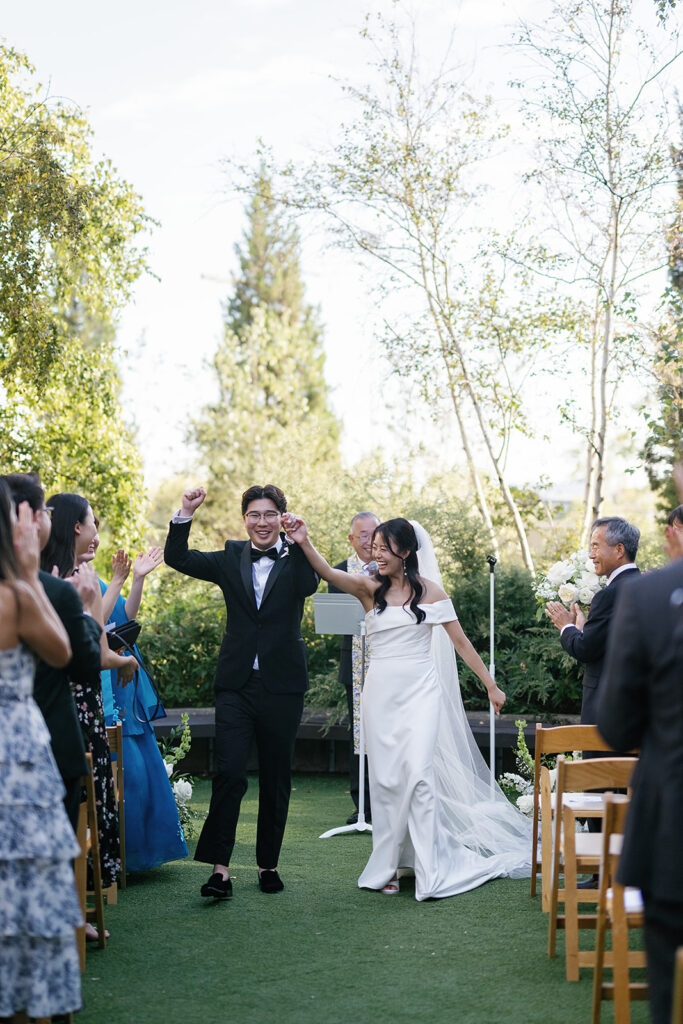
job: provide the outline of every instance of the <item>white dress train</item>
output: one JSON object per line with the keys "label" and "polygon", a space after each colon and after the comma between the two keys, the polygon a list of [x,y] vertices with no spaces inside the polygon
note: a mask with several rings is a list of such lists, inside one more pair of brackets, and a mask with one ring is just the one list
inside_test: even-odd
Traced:
{"label": "white dress train", "polygon": [[[505,876],[526,877],[530,875],[531,823],[512,806],[497,786],[491,791],[485,764],[474,743],[459,693],[453,647],[440,624],[458,619],[450,600],[420,605],[427,618],[420,624],[408,607],[387,606],[381,613],[376,608],[366,614],[367,633],[370,640],[370,666],[362,699],[373,814],[373,852],[357,883],[362,888],[381,889],[401,866],[414,869],[416,900],[451,896],[476,887],[493,878]],[[445,675],[443,639],[450,648],[455,680],[442,681]],[[449,682],[458,692],[447,693]]]}

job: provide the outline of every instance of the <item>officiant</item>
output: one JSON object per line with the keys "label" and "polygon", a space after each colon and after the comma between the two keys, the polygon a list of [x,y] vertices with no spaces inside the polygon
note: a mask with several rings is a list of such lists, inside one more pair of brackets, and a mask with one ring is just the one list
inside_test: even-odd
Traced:
{"label": "officiant", "polygon": [[[347,824],[356,824],[358,820],[359,798],[359,774],[360,762],[358,750],[358,705],[360,700],[361,658],[361,642],[359,637],[345,635],[341,637],[339,682],[345,688],[347,703],[350,734],[349,747],[349,779],[350,793],[355,809],[347,820]],[[372,535],[381,521],[373,512],[362,511],[355,514],[351,520],[349,533],[347,538],[354,553],[333,567],[349,573],[367,572],[371,559]],[[371,822],[371,811],[368,768],[366,760],[364,794],[365,821]],[[342,593],[331,583],[328,588],[330,593]]]}

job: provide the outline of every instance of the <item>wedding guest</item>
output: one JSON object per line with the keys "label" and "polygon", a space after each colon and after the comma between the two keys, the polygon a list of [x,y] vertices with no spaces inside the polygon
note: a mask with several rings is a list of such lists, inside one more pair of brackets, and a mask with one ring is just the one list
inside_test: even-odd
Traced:
{"label": "wedding guest", "polygon": [[[134,682],[124,687],[119,684],[116,671],[102,672],[102,687],[106,724],[111,725],[120,720],[122,725],[123,761],[125,767],[126,859],[127,870],[136,871],[148,870],[167,862],[187,857],[188,851],[166,768],[157,743],[152,720],[166,717],[166,713],[144,665],[138,646],[134,644],[132,649],[139,666]],[[162,548],[152,547],[146,552],[139,553],[133,563],[123,548],[117,551],[112,558],[112,580],[108,586],[101,580],[103,607],[108,623],[120,626],[136,617],[140,608],[145,578],[163,562]],[[121,597],[121,590],[132,568],[134,574],[128,598]]]}
{"label": "wedding guest", "polygon": [[619,752],[641,749],[632,784],[632,794],[617,877],[622,885],[641,888],[645,906],[645,938],[651,1018],[654,1024],[670,1024],[675,952],[683,943],[683,820],[683,654],[683,562],[679,557],[667,567],[631,580],[621,589],[608,646],[597,724],[604,739]]}
{"label": "wedding guest", "polygon": [[[109,747],[103,711],[100,668],[113,668],[120,672],[122,682],[130,682],[138,666],[134,656],[121,656],[110,650],[103,631],[100,640],[100,666],[87,679],[74,683],[73,692],[86,747],[92,754],[97,813],[102,884],[105,889],[117,882],[120,870],[119,826]],[[82,559],[93,547],[96,551],[97,526],[91,507],[84,497],[71,493],[59,493],[49,498],[48,505],[53,508],[51,535],[42,555],[43,568],[48,571],[55,565],[61,577],[71,579],[75,576],[95,583],[97,593],[92,606],[92,614],[103,628],[102,598],[96,574]]]}
{"label": "wedding guest", "polygon": [[[361,644],[359,638],[348,635],[341,638],[340,653],[339,681],[346,691],[350,733],[349,752],[349,774],[350,794],[356,810],[347,818],[347,824],[355,824],[358,819],[359,797],[359,765],[357,726],[360,695]],[[360,511],[351,520],[348,540],[355,553],[333,567],[349,573],[365,572],[372,559],[371,549],[373,533],[380,521],[374,513]],[[364,792],[364,805],[366,821],[371,821],[371,809],[368,766],[366,757]],[[329,593],[342,593],[334,584],[328,584]]]}
{"label": "wedding guest", "polygon": [[[83,737],[72,693],[72,685],[82,685],[99,671],[101,655],[100,648],[101,628],[90,613],[97,593],[85,578],[74,578],[77,586],[41,570],[39,574],[40,582],[69,636],[72,656],[67,666],[60,668],[40,659],[36,666],[33,696],[44,718],[50,734],[52,751],[65,787],[65,805],[72,827],[76,832],[81,796],[81,778],[87,771]],[[38,474],[16,474],[6,474],[0,478],[9,487],[15,508],[24,502],[30,507],[42,552],[50,538],[52,509],[45,506],[45,496]]]}
{"label": "wedding guest", "polygon": [[16,514],[8,486],[0,480],[0,734],[0,945],[0,1018],[48,1018],[58,1014],[68,1014],[81,1008],[80,974],[75,929],[82,921],[71,862],[80,850],[63,804],[64,788],[51,750],[50,734],[32,696],[34,654],[56,669],[65,669],[72,658],[68,635],[43,589],[39,577],[40,543],[37,523],[29,505],[21,502]]}
{"label": "wedding guest", "polygon": [[[591,529],[589,556],[599,577],[607,576],[607,584],[593,597],[587,618],[576,603],[568,611],[561,602],[551,602],[546,605],[546,613],[560,632],[560,640],[564,650],[584,666],[581,724],[596,724],[600,686],[608,640],[617,594],[627,578],[640,575],[635,562],[640,536],[639,529],[620,517],[604,517],[595,521]],[[578,888],[597,889],[599,878],[597,874],[577,884]],[[601,831],[601,819],[588,818],[588,829],[593,832]],[[597,757],[608,756],[605,752],[585,751],[584,757]]]}
{"label": "wedding guest", "polygon": [[303,695],[308,686],[306,652],[300,629],[305,598],[316,591],[319,579],[299,550],[280,531],[281,517],[287,507],[285,495],[276,485],[253,485],[242,494],[242,513],[248,541],[226,541],[223,550],[208,552],[187,549],[192,518],[207,496],[202,486],[183,493],[180,511],[171,520],[164,555],[166,564],[187,575],[219,585],[226,603],[227,621],[215,675],[217,773],[213,780],[210,809],[196,848],[195,859],[213,865],[213,873],[201,889],[202,897],[225,898],[233,895],[229,867],[242,797],[247,789],[247,762],[250,740],[255,739],[259,761],[259,806],[256,849],[260,891],[274,894],[285,888],[277,869],[286,823],[291,787],[291,764],[295,740],[303,708]]}
{"label": "wedding guest", "polygon": [[569,610],[560,602],[549,602],[546,606],[546,614],[560,631],[560,639],[564,650],[584,666],[581,720],[582,724],[596,724],[600,685],[611,622],[618,590],[628,578],[640,574],[635,562],[641,532],[621,517],[606,517],[594,521],[591,531],[589,556],[598,577],[607,577],[607,585],[593,597],[587,618],[576,603]]}

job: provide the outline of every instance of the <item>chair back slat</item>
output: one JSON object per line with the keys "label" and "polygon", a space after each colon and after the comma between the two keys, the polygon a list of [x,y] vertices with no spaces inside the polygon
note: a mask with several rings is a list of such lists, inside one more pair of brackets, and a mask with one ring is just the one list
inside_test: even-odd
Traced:
{"label": "chair back slat", "polygon": [[637,761],[636,757],[617,757],[586,759],[567,761],[563,755],[558,755],[557,799],[559,807],[560,795],[572,791],[581,791],[593,789],[620,788],[628,788]]}

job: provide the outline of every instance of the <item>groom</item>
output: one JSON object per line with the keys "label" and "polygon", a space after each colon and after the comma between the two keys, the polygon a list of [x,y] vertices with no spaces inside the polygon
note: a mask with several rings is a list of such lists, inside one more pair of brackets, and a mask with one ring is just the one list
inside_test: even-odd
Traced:
{"label": "groom", "polygon": [[215,676],[217,773],[214,778],[210,808],[196,850],[195,859],[213,865],[213,872],[200,895],[220,899],[233,895],[229,870],[241,800],[247,788],[247,759],[251,738],[256,742],[259,764],[259,803],[256,852],[261,892],[280,892],[284,886],[276,870],[287,817],[291,786],[291,760],[308,684],[305,646],[300,629],[304,598],[316,591],[319,579],[297,546],[289,544],[280,530],[281,515],[286,511],[286,498],[280,489],[272,485],[249,487],[242,496],[242,513],[248,541],[226,541],[223,550],[208,552],[187,549],[192,517],[206,497],[203,487],[184,492],[180,510],[171,520],[164,556],[167,564],[187,575],[214,583],[222,589],[228,613]]}

